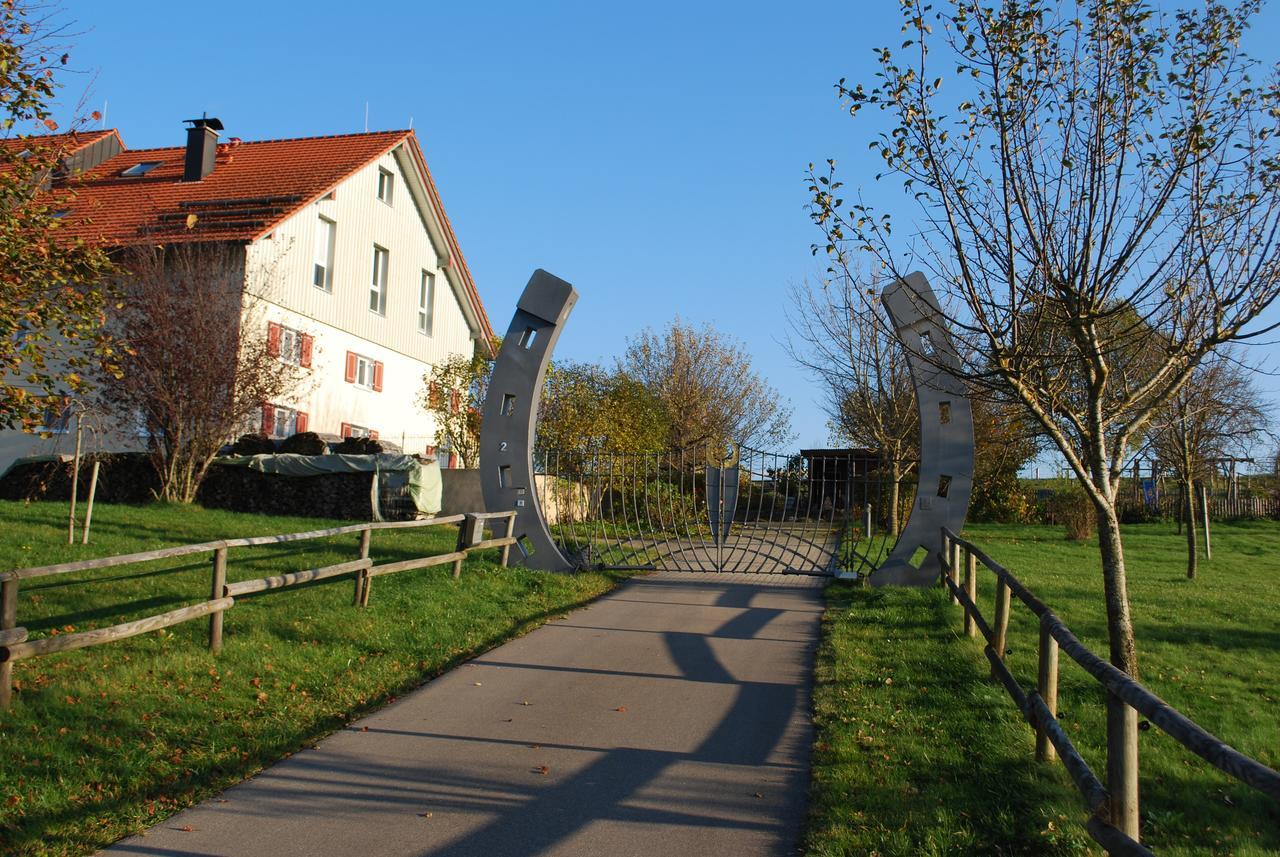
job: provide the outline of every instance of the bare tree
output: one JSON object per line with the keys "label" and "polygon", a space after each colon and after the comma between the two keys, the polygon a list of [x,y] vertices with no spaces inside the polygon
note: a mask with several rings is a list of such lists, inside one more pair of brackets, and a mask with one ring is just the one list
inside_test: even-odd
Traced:
{"label": "bare tree", "polygon": [[[897,277],[923,264],[943,291],[970,381],[1019,403],[1064,456],[1091,503],[1098,522],[1111,663],[1135,675],[1138,665],[1116,502],[1125,461],[1155,416],[1214,349],[1261,333],[1254,320],[1280,294],[1280,198],[1277,194],[1277,88],[1250,80],[1256,64],[1241,52],[1238,41],[1259,3],[1247,0],[1234,10],[1215,0],[1166,16],[1145,0],[1088,0],[1072,6],[1043,0],[985,6],[971,0],[951,0],[936,13],[922,0],[903,0],[904,48],[879,50],[880,82],[873,90],[841,82],[837,88],[855,114],[866,105],[880,109],[888,124],[872,146],[918,202],[924,215],[917,238],[898,243],[889,217],[862,203],[846,205],[833,171],[811,171],[812,211],[837,274],[848,270],[850,250],[865,249]],[[955,101],[943,104],[944,79],[955,83]],[[1143,344],[1158,336],[1158,360]]]}
{"label": "bare tree", "polygon": [[134,424],[147,435],[150,454],[160,478],[160,500],[191,503],[208,468],[223,444],[250,425],[266,403],[280,401],[299,391],[305,372],[270,342],[262,302],[273,275],[266,269],[246,272],[245,250],[236,244],[189,244],[133,249],[121,259],[123,304],[114,319],[128,348],[120,378],[106,381],[105,393],[122,422]]}
{"label": "bare tree", "polygon": [[1173,467],[1182,489],[1187,541],[1187,577],[1193,579],[1197,576],[1198,538],[1196,526],[1196,495],[1198,483],[1208,478],[1216,461],[1247,454],[1256,442],[1264,438],[1269,421],[1268,409],[1247,370],[1227,355],[1214,355],[1202,362],[1195,370],[1189,382],[1170,399],[1153,420],[1150,444],[1162,463]]}
{"label": "bare tree", "polygon": [[786,314],[789,330],[784,346],[792,360],[821,381],[824,397],[823,406],[835,434],[842,440],[875,450],[889,476],[888,529],[892,535],[899,531],[900,484],[918,460],[919,438],[918,411],[906,355],[896,337],[881,323],[877,281],[840,275],[820,288],[807,283],[791,287]]}
{"label": "bare tree", "polygon": [[750,446],[780,445],[790,439],[789,417],[791,412],[768,382],[752,369],[750,355],[734,340],[708,325],[698,329],[677,319],[659,334],[648,328],[629,341],[618,368],[653,391],[662,402],[670,420],[670,445],[679,448],[719,444],[731,440]]}

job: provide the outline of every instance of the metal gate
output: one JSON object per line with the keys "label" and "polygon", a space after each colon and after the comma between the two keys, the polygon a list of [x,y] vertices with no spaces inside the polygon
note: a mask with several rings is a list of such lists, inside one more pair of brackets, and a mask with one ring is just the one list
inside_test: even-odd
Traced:
{"label": "metal gate", "polygon": [[706,448],[635,453],[564,450],[543,451],[534,457],[534,480],[541,509],[557,546],[577,567],[826,575],[875,569],[893,547],[889,511],[897,494],[898,507],[909,510],[914,486],[902,482],[895,493],[881,462],[865,450],[804,450],[793,454],[771,453],[730,444],[709,454]]}

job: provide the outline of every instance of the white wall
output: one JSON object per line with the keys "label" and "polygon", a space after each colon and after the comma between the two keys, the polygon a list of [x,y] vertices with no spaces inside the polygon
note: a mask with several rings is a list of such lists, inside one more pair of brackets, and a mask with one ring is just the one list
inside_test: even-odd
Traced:
{"label": "white wall", "polygon": [[[333,198],[315,203],[282,223],[271,236],[249,247],[250,289],[264,297],[265,318],[254,323],[273,321],[314,336],[313,364],[305,390],[290,401],[278,402],[308,413],[308,430],[337,435],[344,422],[375,429],[382,438],[398,443],[402,435],[412,439],[406,451],[421,453],[435,430],[434,420],[415,404],[429,368],[454,354],[471,354],[475,343],[458,298],[441,266],[423,219],[432,217],[424,200],[416,199],[396,152],[391,152],[338,185]],[[313,286],[317,218],[322,215],[336,224],[332,292]],[[382,392],[362,389],[344,380],[345,357],[348,350],[384,363]],[[369,309],[374,243],[390,251],[386,314],[382,316]],[[422,270],[435,273],[435,300],[432,333],[428,336],[418,331],[418,299]],[[394,174],[394,191],[390,206],[376,198],[379,166]]]}

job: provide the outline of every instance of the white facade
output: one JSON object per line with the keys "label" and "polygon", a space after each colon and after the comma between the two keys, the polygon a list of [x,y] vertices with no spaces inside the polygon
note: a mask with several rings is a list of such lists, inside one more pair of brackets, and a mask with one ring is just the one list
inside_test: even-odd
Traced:
{"label": "white facade", "polygon": [[[265,302],[265,318],[255,324],[275,323],[311,337],[311,364],[301,390],[288,401],[275,403],[305,414],[306,430],[342,437],[349,426],[399,445],[404,437],[406,452],[423,454],[435,433],[434,420],[417,405],[427,371],[435,364],[457,354],[471,355],[476,338],[464,309],[467,299],[458,280],[443,262],[449,257],[436,236],[441,231],[403,145],[340,183],[331,194],[282,222],[271,235],[248,246],[248,288]],[[351,380],[350,355],[379,367],[377,386],[359,370]],[[332,235],[332,264],[324,238]],[[387,263],[375,272],[375,253]]]}

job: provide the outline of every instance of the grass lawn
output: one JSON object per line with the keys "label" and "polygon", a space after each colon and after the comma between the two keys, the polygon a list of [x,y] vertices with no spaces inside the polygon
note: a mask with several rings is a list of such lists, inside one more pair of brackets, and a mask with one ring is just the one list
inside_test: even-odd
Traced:
{"label": "grass lawn", "polygon": [[[223,653],[215,657],[206,648],[207,620],[200,619],[120,642],[16,663],[14,708],[0,717],[0,853],[7,855],[83,854],[143,828],[244,778],[463,660],[609,590],[618,580],[607,574],[551,575],[499,567],[496,550],[472,556],[455,582],[448,565],[374,578],[369,608],[352,608],[353,583],[348,579],[243,597],[226,615]],[[91,546],[65,545],[66,504],[0,502],[0,568],[10,569],[231,537],[320,529],[340,522],[307,518],[268,517],[175,506],[95,506]],[[209,597],[210,554],[34,580],[20,588],[18,621],[36,636],[95,628],[170,610]],[[358,535],[230,551],[229,582],[350,560],[358,555]],[[453,550],[457,527],[375,531],[370,555],[379,563]]]}
{"label": "grass lawn", "polygon": [[[1083,831],[1083,804],[1059,763],[1043,767],[1034,761],[1034,737],[1001,687],[992,682],[980,646],[959,634],[960,608],[951,606],[941,591],[868,590],[830,586],[814,703],[817,729],[808,849],[812,854],[1026,854],[1101,853]],[[1143,683],[1218,737],[1274,768],[1280,760],[1280,523],[1257,522],[1214,526],[1213,556],[1193,582],[1184,577],[1185,542],[1165,523],[1126,527],[1125,545]],[[1280,854],[1280,805],[1227,778],[1154,727],[1141,733],[1143,837],[1160,855],[1225,854]],[[1107,652],[1100,566],[1095,542],[1069,543],[1057,527],[977,525],[964,533],[1033,589],[1097,653]],[[1061,662],[1060,719],[1095,772],[1106,780],[1103,695],[1094,681],[1063,654]],[[1010,626],[1008,663],[1025,688],[1035,686],[1037,627],[1034,616],[1015,600]],[[993,616],[994,577],[980,571],[978,603],[988,617]]]}

